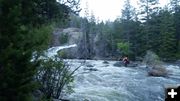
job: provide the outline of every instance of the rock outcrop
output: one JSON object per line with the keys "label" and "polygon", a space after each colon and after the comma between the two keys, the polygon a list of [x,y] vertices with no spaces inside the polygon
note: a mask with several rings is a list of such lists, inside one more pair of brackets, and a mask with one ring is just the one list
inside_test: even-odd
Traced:
{"label": "rock outcrop", "polygon": [[[80,30],[79,28],[68,28],[64,29],[60,28],[56,28],[58,29],[55,29],[53,33],[53,37],[52,46],[59,46],[63,44],[78,44],[79,43],[79,39],[81,39],[83,34]],[[67,43],[60,43],[60,39],[63,35],[67,35]]]}
{"label": "rock outcrop", "polygon": [[[79,28],[68,28],[64,29],[58,28],[54,30],[53,35],[52,46],[57,46],[68,45],[77,44],[79,47],[79,45],[81,42],[82,36],[83,38],[83,33],[81,32]],[[61,57],[62,55],[62,58],[77,58],[79,56],[78,47],[73,47],[75,48],[70,48],[62,50],[59,53]]]}

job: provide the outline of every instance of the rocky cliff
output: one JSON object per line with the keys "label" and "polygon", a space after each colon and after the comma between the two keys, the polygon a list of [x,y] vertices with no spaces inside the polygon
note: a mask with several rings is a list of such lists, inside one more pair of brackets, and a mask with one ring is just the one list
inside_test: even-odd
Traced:
{"label": "rocky cliff", "polygon": [[61,29],[63,28],[58,28],[56,29],[55,29],[53,33],[52,46],[56,46],[67,45],[76,44],[79,46],[77,47],[76,47],[68,49],[61,50],[59,53],[63,58],[78,58],[79,54],[79,48],[83,35],[83,34],[79,28],[69,28]]}
{"label": "rocky cliff", "polygon": [[[59,28],[55,29],[53,33],[53,37],[52,46],[57,46],[65,44],[78,44],[79,43],[79,39],[81,39],[83,34],[80,30],[81,29],[75,28],[69,28],[61,29],[63,28]],[[67,38],[66,42],[61,43],[62,40],[65,40],[63,36],[68,36],[65,38]]]}

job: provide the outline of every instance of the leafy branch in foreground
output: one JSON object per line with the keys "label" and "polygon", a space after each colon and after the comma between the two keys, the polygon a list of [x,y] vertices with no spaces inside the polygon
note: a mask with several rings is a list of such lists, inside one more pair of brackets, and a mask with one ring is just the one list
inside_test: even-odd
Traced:
{"label": "leafy branch in foreground", "polygon": [[73,70],[72,69],[70,65],[68,65],[68,63],[63,61],[62,59],[56,56],[54,58],[50,58],[42,59],[42,61],[40,67],[38,69],[37,75],[35,76],[36,80],[40,83],[40,91],[43,92],[47,100],[48,99],[54,98],[56,99],[60,99],[66,94],[73,92],[72,87],[72,83],[74,79],[74,77],[73,75],[78,68],[80,68],[80,66],[79,66]]}

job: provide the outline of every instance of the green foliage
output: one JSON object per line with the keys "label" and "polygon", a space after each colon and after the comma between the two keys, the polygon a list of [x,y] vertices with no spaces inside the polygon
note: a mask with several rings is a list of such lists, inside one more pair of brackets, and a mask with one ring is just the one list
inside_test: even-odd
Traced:
{"label": "green foliage", "polygon": [[65,20],[70,12],[70,8],[67,6],[59,3],[55,0],[0,0],[0,44],[1,42],[0,49],[0,87],[0,101],[27,101],[31,100],[31,93],[37,88],[36,83],[32,80],[36,72],[39,62],[38,60],[31,61],[33,52],[37,52],[37,58],[42,50],[46,48],[49,43],[50,38],[50,34],[52,31],[52,27],[48,25],[54,21],[61,21]]}
{"label": "green foliage", "polygon": [[166,10],[161,12],[163,14],[159,17],[161,17],[160,32],[161,36],[160,45],[159,51],[159,55],[166,60],[169,60],[177,58],[175,57],[176,51],[176,43],[175,39],[176,41],[175,34],[175,28],[173,26],[174,24],[173,20],[173,16]]}
{"label": "green foliage", "polygon": [[71,71],[69,66],[60,58],[56,57],[52,59],[53,58],[47,58],[42,60],[40,67],[38,68],[38,72],[36,76],[36,80],[40,83],[40,90],[46,95],[44,96],[48,99],[53,98],[59,99],[57,98],[62,97],[62,93],[63,94],[71,93],[73,91],[72,89],[72,85],[71,85],[73,81],[74,77],[73,76],[74,71]]}
{"label": "green foliage", "polygon": [[68,41],[68,34],[66,33],[62,33],[60,37],[59,36],[59,40],[60,44],[66,44]]}
{"label": "green foliage", "polygon": [[[124,54],[126,54],[134,58],[139,56],[141,57],[145,55],[147,50],[151,50],[156,53],[161,59],[166,60],[172,60],[177,59],[179,58],[180,44],[179,39],[180,41],[180,29],[179,31],[180,23],[180,12],[179,14],[180,8],[178,0],[170,0],[174,3],[170,5],[172,6],[167,6],[164,8],[159,8],[157,4],[158,0],[140,0],[140,5],[142,9],[140,10],[141,14],[139,16],[139,14],[131,5],[129,1],[130,0],[125,0],[125,4],[123,9],[122,10],[122,15],[119,19],[118,17],[114,22],[103,22],[95,24],[88,20],[83,18],[80,18],[81,22],[81,28],[84,34],[83,38],[84,38],[83,42],[81,43],[85,43],[83,48],[81,48],[81,50],[85,50],[88,55],[88,56],[93,55],[99,55],[103,57],[108,56],[110,56],[106,54],[110,54],[116,56],[117,56],[118,50]],[[121,42],[125,43],[129,43],[130,44],[124,46]],[[138,20],[138,17],[143,19]],[[127,46],[129,47],[124,47]]]}
{"label": "green foliage", "polygon": [[59,57],[64,59],[68,58],[67,52],[63,50],[59,50],[61,51],[58,51],[58,55]]}
{"label": "green foliage", "polygon": [[178,49],[179,50],[176,54],[177,59],[180,59],[180,42],[179,40]]}
{"label": "green foliage", "polygon": [[121,15],[122,19],[129,21],[133,19],[135,12],[134,13],[134,8],[131,6],[130,1],[131,0],[127,0],[123,3],[126,3],[124,5],[124,9],[122,11],[122,17]]}
{"label": "green foliage", "polygon": [[81,20],[79,16],[72,14],[70,16],[70,22],[69,23],[70,27],[73,27],[80,28],[80,23],[81,25],[80,20]]}
{"label": "green foliage", "polygon": [[122,55],[129,55],[130,51],[129,50],[129,43],[125,43],[121,42],[122,43],[117,43],[117,47],[120,51]]}

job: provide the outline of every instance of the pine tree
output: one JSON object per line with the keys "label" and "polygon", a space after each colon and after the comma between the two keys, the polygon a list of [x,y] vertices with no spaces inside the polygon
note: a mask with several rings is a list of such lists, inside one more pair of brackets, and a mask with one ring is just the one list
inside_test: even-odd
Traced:
{"label": "pine tree", "polygon": [[179,31],[180,23],[180,19],[179,21],[180,17],[180,0],[172,0],[170,1],[171,5],[171,8],[173,13],[174,19],[175,24],[174,22],[175,31],[176,37],[175,35],[176,39],[176,45],[175,49],[177,54],[177,58],[180,58],[180,29]]}
{"label": "pine tree", "polygon": [[167,10],[162,10],[160,13],[160,20],[161,18],[160,27],[160,35],[161,39],[160,40],[159,55],[163,58],[167,60],[168,59],[175,59],[175,55],[176,51],[175,48],[176,46],[175,31],[173,17],[169,11]]}
{"label": "pine tree", "polygon": [[31,100],[32,91],[34,91],[36,87],[36,84],[33,79],[36,69],[40,62],[37,60],[32,61],[32,55],[35,51],[38,53],[47,47],[49,43],[49,36],[52,30],[46,25],[55,19],[59,18],[59,21],[61,21],[68,16],[69,11],[70,11],[68,6],[62,5],[56,2],[56,0],[0,0],[0,1],[0,58],[0,101],[27,101]]}
{"label": "pine tree", "polygon": [[126,45],[130,45],[127,47],[129,47],[128,53],[132,59],[133,57],[134,59],[135,54],[137,54],[137,47],[136,49],[137,43],[135,38],[138,33],[137,34],[138,30],[137,28],[138,24],[138,23],[136,15],[136,11],[134,7],[130,4],[130,0],[126,0],[124,5],[124,9],[122,11],[121,21],[122,33],[121,31],[122,35],[122,39],[123,37],[122,41],[126,42],[124,43],[129,43]]}
{"label": "pine tree", "polygon": [[133,19],[135,14],[134,10],[135,8],[130,4],[130,0],[125,0],[124,4],[125,2],[124,6],[124,10],[123,8],[122,13],[121,19],[127,20],[128,21]]}
{"label": "pine tree", "polygon": [[153,26],[150,26],[149,22],[151,18],[151,15],[156,12],[158,12],[158,7],[157,5],[159,0],[140,0],[140,4],[142,9],[141,12],[142,19],[140,20],[142,20],[144,25],[144,29],[142,33],[144,34],[145,42],[144,46],[142,46],[146,49],[144,50],[148,50],[152,48],[152,47],[149,41],[153,40],[149,38],[151,37],[150,36],[154,33],[151,32],[151,27]]}

